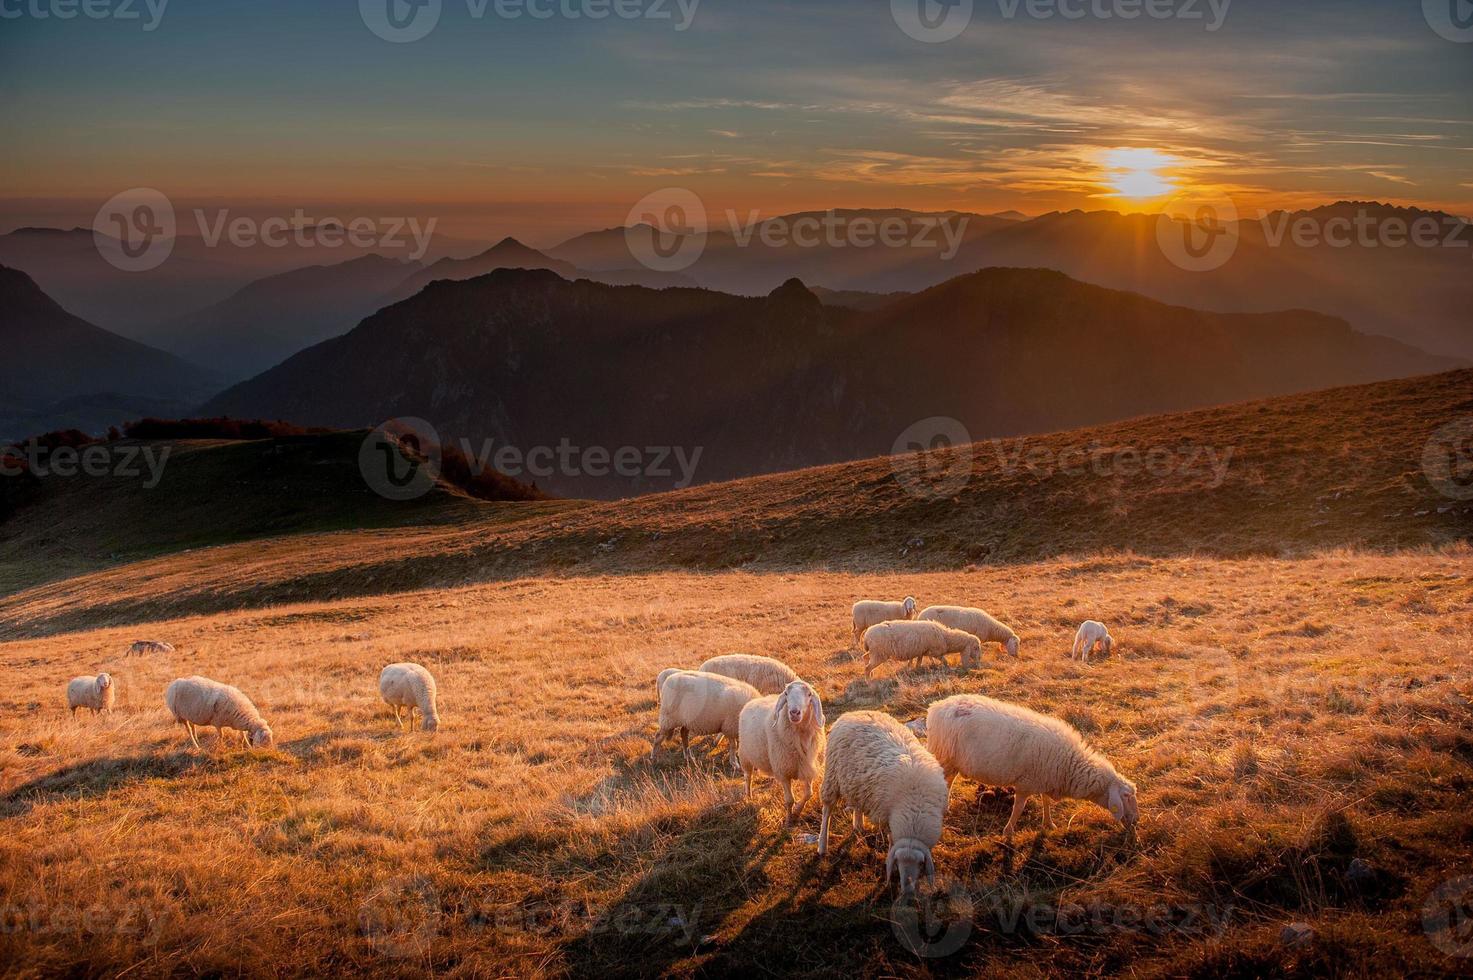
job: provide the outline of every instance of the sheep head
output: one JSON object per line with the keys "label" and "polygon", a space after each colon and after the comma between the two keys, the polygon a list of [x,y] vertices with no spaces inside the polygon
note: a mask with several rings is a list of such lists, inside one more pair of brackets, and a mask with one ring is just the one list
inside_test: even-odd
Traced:
{"label": "sheep head", "polygon": [[903,607],[907,619],[915,619],[918,611],[918,604],[916,599],[912,596],[907,596],[903,602]]}
{"label": "sheep head", "polygon": [[1128,830],[1133,831],[1139,819],[1136,785],[1123,777],[1117,776],[1109,785],[1103,805],[1108,809],[1112,816]]}
{"label": "sheep head", "polygon": [[113,683],[109,674],[105,672],[96,676],[96,685],[99,690],[107,690]]}
{"label": "sheep head", "polygon": [[251,730],[249,738],[250,743],[253,748],[269,748],[274,742],[274,737],[270,728],[263,724]]}
{"label": "sheep head", "polygon": [[1111,652],[1113,644],[1113,639],[1108,633],[1101,639],[1101,646],[1104,654],[1108,656]]}
{"label": "sheep head", "polygon": [[974,637],[970,637],[961,650],[963,668],[980,668],[982,661],[982,657],[980,641]]}
{"label": "sheep head", "polygon": [[920,875],[924,871],[929,881],[934,884],[935,867],[930,849],[917,840],[907,838],[896,841],[890,848],[886,862],[886,884],[888,885],[897,868],[899,872],[899,885],[901,898],[915,895]]}
{"label": "sheep head", "polygon": [[774,719],[781,718],[785,712],[791,725],[796,729],[804,729],[814,727],[819,731],[823,730],[826,724],[821,703],[816,691],[807,683],[801,680],[796,680],[789,683],[775,702],[773,714]]}
{"label": "sheep head", "polygon": [[430,732],[435,732],[438,730],[439,720],[437,714],[425,714],[422,719],[421,726],[423,731]]}
{"label": "sheep head", "polygon": [[1019,638],[1015,635],[1009,638],[1005,644],[1005,648],[1009,654],[1015,658],[1019,656]]}

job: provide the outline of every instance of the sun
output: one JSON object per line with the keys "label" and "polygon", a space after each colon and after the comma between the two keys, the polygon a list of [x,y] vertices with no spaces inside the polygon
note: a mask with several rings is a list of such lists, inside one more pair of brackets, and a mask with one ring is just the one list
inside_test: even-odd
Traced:
{"label": "sun", "polygon": [[1178,186],[1158,171],[1177,163],[1176,159],[1157,150],[1146,148],[1118,148],[1107,151],[1102,158],[1105,174],[1104,181],[1117,196],[1139,200],[1164,196],[1176,190]]}

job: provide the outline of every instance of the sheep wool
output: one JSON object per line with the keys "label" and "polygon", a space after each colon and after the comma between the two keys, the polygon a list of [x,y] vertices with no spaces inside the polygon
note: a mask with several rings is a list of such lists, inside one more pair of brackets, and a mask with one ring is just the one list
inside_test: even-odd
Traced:
{"label": "sheep wool", "polygon": [[214,726],[222,737],[225,728],[239,731],[247,747],[269,747],[273,742],[273,733],[250,699],[237,688],[198,675],[172,681],[165,691],[165,702],[176,722],[184,725],[191,741],[196,748],[200,748],[196,732],[197,726]]}
{"label": "sheep wool", "polygon": [[1086,620],[1078,629],[1071,650],[1071,659],[1082,659],[1084,663],[1088,663],[1090,654],[1097,646],[1107,657],[1110,653],[1114,642],[1103,623],[1092,620]]}
{"label": "sheep wool", "polygon": [[428,669],[417,663],[394,663],[384,667],[379,676],[379,690],[384,701],[393,708],[396,720],[402,729],[405,725],[401,715],[403,709],[408,708],[408,726],[412,731],[414,724],[414,713],[417,708],[420,712],[422,730],[429,732],[437,731],[440,721],[437,708],[437,685],[435,679]]}
{"label": "sheep wool", "polygon": [[883,622],[895,620],[912,620],[916,618],[918,607],[917,599],[909,596],[902,601],[862,600],[855,603],[852,608],[852,628],[854,644],[859,644],[864,633],[870,627]]}
{"label": "sheep wool", "polygon": [[864,677],[869,678],[874,668],[889,660],[914,662],[924,657],[932,657],[946,664],[945,655],[954,652],[961,653],[961,667],[973,667],[981,664],[981,650],[979,640],[968,632],[948,628],[938,623],[918,621],[892,621],[878,624],[866,630],[861,641],[865,654]]}
{"label": "sheep wool", "polygon": [[1009,654],[1015,657],[1019,655],[1019,638],[1013,630],[983,610],[971,607],[936,605],[928,607],[920,613],[918,619],[936,622],[953,629],[957,629],[973,634],[982,643],[997,643],[1003,646]]}
{"label": "sheep wool", "polygon": [[1136,785],[1118,773],[1105,756],[1088,746],[1079,732],[1062,720],[1018,705],[973,694],[959,694],[930,704],[926,718],[927,744],[943,768],[948,785],[959,774],[987,785],[1016,787],[1013,810],[1004,832],[1010,838],[1030,797],[1043,796],[1045,826],[1052,826],[1051,805],[1057,799],[1082,799],[1103,806],[1130,831],[1138,820]]}
{"label": "sheep wool", "polygon": [[[750,798],[753,772],[766,772],[781,786],[785,804],[785,825],[790,825],[799,815],[813,793],[825,744],[825,717],[817,692],[803,680],[793,680],[780,694],[768,695],[747,702],[740,712],[738,758],[745,776],[746,796]],[[794,809],[793,780],[798,782],[800,792]]]}
{"label": "sheep wool", "polygon": [[727,739],[729,762],[734,770],[738,765],[737,751],[740,713],[747,702],[759,697],[759,692],[750,684],[722,675],[698,671],[682,670],[670,675],[660,688],[658,730],[653,740],[651,752],[652,762],[660,745],[677,730],[681,733],[683,754],[687,762],[693,761],[688,739],[692,735],[720,734]]}
{"label": "sheep wool", "polygon": [[141,640],[133,643],[128,651],[130,655],[170,653],[175,652],[175,648],[167,642],[150,640]]}
{"label": "sheep wool", "polygon": [[941,835],[942,823],[948,800],[948,787],[940,764],[910,730],[883,712],[863,710],[846,713],[833,726],[828,738],[823,778],[820,794],[823,808],[817,853],[826,854],[832,812],[843,803],[852,810],[855,833],[861,832],[864,816],[887,831],[891,842],[886,863],[887,883],[898,866],[901,895],[913,895],[922,869],[933,882],[935,869],[932,850]]}
{"label": "sheep wool", "polygon": [[74,718],[78,708],[89,708],[94,714],[104,711],[111,711],[115,698],[114,684],[109,674],[105,672],[95,676],[79,676],[69,681],[66,691],[68,707]]}
{"label": "sheep wool", "polygon": [[747,654],[730,654],[711,658],[700,665],[699,670],[735,678],[750,684],[764,695],[776,694],[785,690],[790,683],[799,679],[797,673],[783,662],[769,657]]}

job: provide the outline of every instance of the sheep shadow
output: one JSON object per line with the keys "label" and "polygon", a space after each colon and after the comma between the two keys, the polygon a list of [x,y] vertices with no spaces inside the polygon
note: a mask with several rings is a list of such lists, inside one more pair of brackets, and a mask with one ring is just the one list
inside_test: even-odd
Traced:
{"label": "sheep shadow", "polygon": [[36,806],[56,801],[89,799],[101,796],[129,783],[146,779],[175,778],[196,768],[208,759],[195,752],[181,750],[166,754],[152,754],[92,759],[40,776],[9,791],[0,797],[0,819],[10,819],[26,815]]}
{"label": "sheep shadow", "polygon": [[710,947],[713,936],[752,893],[768,886],[767,865],[793,839],[785,829],[764,833],[760,826],[760,808],[742,803],[722,803],[704,810],[667,842],[648,869],[615,899],[591,913],[584,930],[561,944],[562,958],[572,976],[645,977],[669,973],[674,965]]}

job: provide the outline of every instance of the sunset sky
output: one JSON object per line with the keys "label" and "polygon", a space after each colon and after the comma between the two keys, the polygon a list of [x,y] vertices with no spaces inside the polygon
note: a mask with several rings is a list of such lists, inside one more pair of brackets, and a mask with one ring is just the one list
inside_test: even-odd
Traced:
{"label": "sunset sky", "polygon": [[544,245],[589,228],[621,224],[631,204],[650,191],[675,184],[698,192],[710,207],[777,212],[811,208],[875,206],[1040,212],[1077,207],[1149,211],[1183,187],[1224,189],[1242,207],[1310,206],[1341,198],[1390,200],[1473,214],[1473,46],[1435,34],[1418,2],[1233,2],[1216,32],[1206,0],[1194,3],[1204,19],[1039,19],[1003,16],[998,0],[980,0],[963,35],[936,45],[911,39],[879,0],[702,0],[684,32],[680,7],[667,3],[672,19],[540,20],[471,16],[465,0],[446,0],[435,30],[414,43],[390,44],[371,33],[352,0],[173,0],[152,32],[137,21],[39,18],[29,11],[52,0],[1,0],[0,49],[6,153],[0,160],[0,232],[24,224],[88,224],[101,201],[130,186],[156,187],[184,205],[439,216],[442,231],[487,237],[510,233]]}

